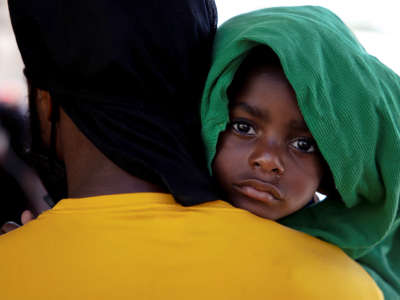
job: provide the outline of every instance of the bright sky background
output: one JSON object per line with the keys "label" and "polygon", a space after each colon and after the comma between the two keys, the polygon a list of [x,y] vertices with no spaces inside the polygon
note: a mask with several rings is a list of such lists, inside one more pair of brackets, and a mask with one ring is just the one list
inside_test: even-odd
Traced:
{"label": "bright sky background", "polygon": [[329,1],[317,0],[216,0],[219,16],[219,24],[238,14],[267,7],[280,6],[315,5],[323,6],[331,10],[336,14],[353,30],[360,41],[370,54],[375,56],[399,74],[400,74],[400,0],[381,0],[377,1],[365,0],[333,0]]}
{"label": "bright sky background", "polygon": [[[318,5],[327,7],[337,14],[355,33],[366,49],[399,74],[400,74],[400,0],[381,0],[377,1],[365,0],[279,0],[216,0],[219,16],[219,23],[221,24],[229,18],[241,13],[257,9],[275,6],[302,5]],[[7,8],[7,0],[0,0],[0,94],[5,95],[10,94],[15,94],[15,98],[23,100],[26,93],[24,78],[22,74],[22,64],[11,28]]]}

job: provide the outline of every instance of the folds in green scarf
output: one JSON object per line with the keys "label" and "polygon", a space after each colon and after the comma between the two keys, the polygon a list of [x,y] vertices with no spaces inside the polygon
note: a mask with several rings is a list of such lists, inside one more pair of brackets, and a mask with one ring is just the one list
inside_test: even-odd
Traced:
{"label": "folds in green scarf", "polygon": [[352,33],[337,16],[324,8],[307,6],[270,8],[241,15],[231,19],[220,27],[216,37],[213,62],[206,85],[202,101],[201,114],[203,126],[203,135],[207,151],[209,168],[214,156],[219,133],[224,130],[229,119],[226,92],[238,67],[251,48],[260,45],[268,45],[279,57],[285,73],[295,91],[300,109],[308,126],[332,172],[341,199],[330,198],[316,206],[304,209],[282,220],[283,224],[302,231],[337,245],[358,262],[370,273],[384,292],[386,299],[400,299],[400,217],[399,210],[400,188],[400,78],[377,59],[367,53]]}

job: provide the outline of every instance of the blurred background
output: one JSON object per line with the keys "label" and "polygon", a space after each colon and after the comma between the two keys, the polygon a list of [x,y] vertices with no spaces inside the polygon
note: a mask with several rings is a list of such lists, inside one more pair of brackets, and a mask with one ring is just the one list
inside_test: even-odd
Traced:
{"label": "blurred background", "polygon": [[[353,31],[368,51],[399,74],[400,72],[400,60],[398,57],[400,53],[400,39],[398,38],[400,27],[400,19],[398,15],[400,4],[400,0],[382,0],[378,1],[346,0],[325,1],[320,0],[216,0],[216,1],[219,13],[219,25],[231,17],[238,14],[261,8],[276,6],[301,5],[318,5],[326,7],[330,9],[338,15]],[[23,112],[26,108],[26,91],[25,82],[22,72],[23,65],[13,36],[8,14],[6,0],[0,0],[0,101],[13,105],[17,105]]]}
{"label": "blurred background", "polygon": [[331,1],[323,0],[216,0],[219,13],[219,24],[221,24],[232,16],[249,11],[268,7],[283,6],[316,5],[325,7],[331,10],[341,18],[352,30],[369,53],[375,56],[399,74],[400,74],[400,41],[399,37],[400,25],[399,10],[400,12],[400,0],[394,0],[367,1],[363,0],[335,0]]}
{"label": "blurred background", "polygon": [[23,65],[12,31],[8,13],[6,0],[0,0],[0,189],[2,192],[0,199],[0,234],[8,227],[2,225],[6,222],[20,222],[23,211],[28,209],[35,215],[50,207],[42,200],[47,193],[33,170],[28,167],[20,158],[26,153],[27,147],[29,143],[29,135],[27,129],[27,120],[25,116],[27,105],[27,90],[25,80],[22,72]]}
{"label": "blurred background", "polygon": [[9,18],[6,0],[0,0],[0,102],[5,103],[12,106],[16,106],[22,110],[25,110],[26,106],[26,84],[22,73],[23,65],[13,34]]}

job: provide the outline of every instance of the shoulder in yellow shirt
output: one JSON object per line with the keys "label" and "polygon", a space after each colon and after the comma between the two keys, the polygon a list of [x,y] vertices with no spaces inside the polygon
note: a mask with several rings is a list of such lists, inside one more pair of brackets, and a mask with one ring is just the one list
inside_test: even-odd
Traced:
{"label": "shoulder in yellow shirt", "polygon": [[262,219],[220,201],[189,207],[179,206],[169,194],[139,193],[63,200],[51,210],[44,213],[36,220],[15,231],[0,237],[0,256],[2,260],[0,271],[0,288],[3,299],[160,299],[293,299],[356,300],[383,299],[382,293],[368,274],[357,264],[336,247],[312,237],[267,220]]}

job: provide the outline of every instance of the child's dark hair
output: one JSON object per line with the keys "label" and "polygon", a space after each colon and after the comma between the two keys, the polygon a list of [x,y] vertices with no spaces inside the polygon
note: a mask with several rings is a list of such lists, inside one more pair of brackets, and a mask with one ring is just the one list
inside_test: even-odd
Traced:
{"label": "child's dark hair", "polygon": [[[231,83],[227,90],[227,94],[229,101],[229,106],[231,107],[238,95],[242,90],[251,74],[256,73],[267,68],[279,70],[282,70],[282,66],[278,56],[269,46],[257,46],[251,49],[237,70]],[[318,190],[323,194],[336,197],[338,196],[338,192],[335,187],[333,176],[325,159],[323,159],[324,174]]]}
{"label": "child's dark hair", "polygon": [[241,91],[251,73],[253,73],[266,67],[270,67],[278,69],[282,68],[279,58],[275,52],[271,48],[267,46],[257,46],[250,51],[239,67],[235,74],[232,82],[227,91],[228,99],[232,101],[236,98],[237,94]]}

